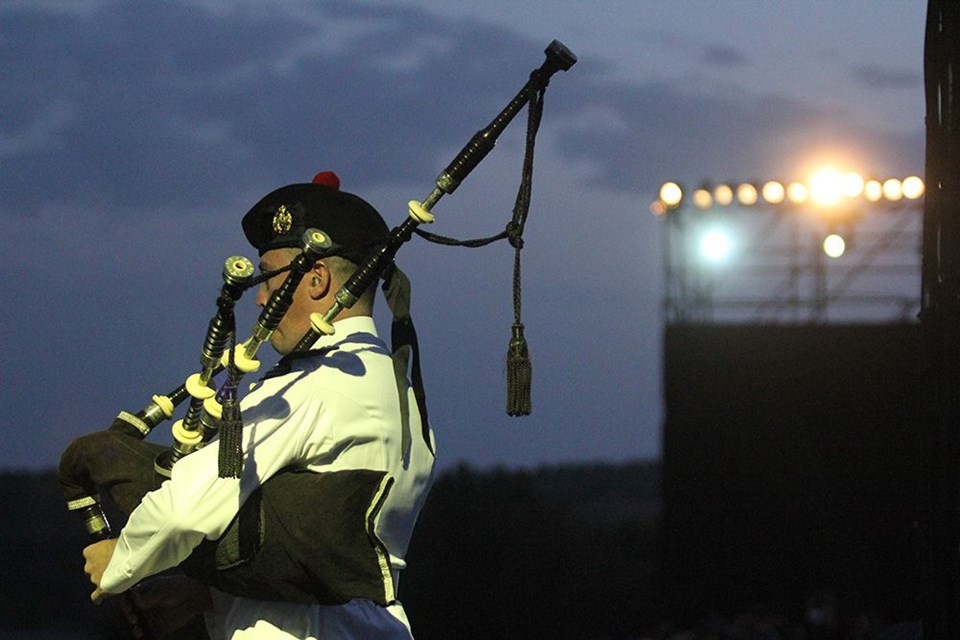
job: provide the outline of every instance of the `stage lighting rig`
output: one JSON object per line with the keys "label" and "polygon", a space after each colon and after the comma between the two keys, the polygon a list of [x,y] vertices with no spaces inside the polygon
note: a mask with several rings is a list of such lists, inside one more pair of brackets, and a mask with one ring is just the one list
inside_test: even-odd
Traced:
{"label": "stage lighting rig", "polygon": [[664,306],[666,322],[812,322],[913,320],[919,308],[921,231],[924,182],[919,176],[880,177],[823,167],[804,180],[702,181],[690,190],[680,181],[664,182],[649,210],[662,219],[666,292]]}

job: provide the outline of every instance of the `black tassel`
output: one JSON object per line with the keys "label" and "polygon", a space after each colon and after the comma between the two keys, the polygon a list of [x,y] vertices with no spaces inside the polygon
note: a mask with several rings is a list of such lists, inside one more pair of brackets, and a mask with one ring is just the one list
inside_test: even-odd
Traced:
{"label": "black tassel", "polygon": [[507,357],[507,412],[509,416],[522,416],[529,415],[532,409],[531,400],[532,366],[528,346],[523,333],[523,324],[515,322],[512,326],[512,337],[510,341]]}
{"label": "black tassel", "polygon": [[236,345],[235,340],[236,335],[234,326],[230,325],[229,356],[227,366],[227,377],[216,398],[222,407],[219,428],[218,474],[220,478],[240,478],[243,470],[242,433],[243,427],[241,411],[238,396],[238,387],[243,374],[237,369],[235,362]]}
{"label": "black tassel", "polygon": [[222,415],[219,428],[218,474],[220,478],[240,478],[243,470],[242,434],[243,427],[241,411],[237,397],[236,390],[238,379],[232,368],[218,398],[222,406]]}
{"label": "black tassel", "polygon": [[243,469],[242,448],[242,423],[238,403],[234,400],[227,400],[223,406],[223,415],[219,431],[219,449],[218,466],[219,478],[240,478]]}

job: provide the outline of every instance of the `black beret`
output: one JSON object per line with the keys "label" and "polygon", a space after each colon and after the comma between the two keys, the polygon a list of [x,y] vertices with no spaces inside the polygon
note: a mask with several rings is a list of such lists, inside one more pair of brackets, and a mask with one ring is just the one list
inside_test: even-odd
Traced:
{"label": "black beret", "polygon": [[275,190],[264,197],[249,210],[242,220],[242,226],[247,239],[258,251],[261,256],[269,250],[280,248],[302,248],[302,235],[307,228],[315,228],[324,232],[341,250],[334,252],[358,264],[389,234],[389,228],[374,207],[358,196],[339,190],[339,179],[331,172],[322,172],[311,183],[291,184]]}

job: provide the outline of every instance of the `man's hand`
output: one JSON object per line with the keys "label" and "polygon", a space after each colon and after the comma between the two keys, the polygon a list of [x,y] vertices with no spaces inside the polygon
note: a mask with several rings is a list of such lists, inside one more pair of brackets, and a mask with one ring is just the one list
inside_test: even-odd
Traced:
{"label": "man's hand", "polygon": [[[121,609],[135,629],[150,629],[153,636],[165,637],[183,628],[205,612],[214,610],[209,588],[198,582],[183,576],[153,578],[144,581],[125,593],[121,601]],[[104,597],[112,595],[100,589],[103,574],[113,555],[117,543],[117,539],[107,539],[89,545],[82,551],[85,559],[84,571],[96,587],[90,598],[97,605]]]}
{"label": "man's hand", "polygon": [[86,547],[83,551],[83,555],[85,559],[84,572],[89,576],[90,580],[97,588],[91,598],[96,602],[106,594],[100,589],[100,586],[103,574],[111,559],[117,543],[117,539],[108,539],[97,542]]}
{"label": "man's hand", "polygon": [[[210,589],[199,582],[182,575],[172,575],[147,579],[126,593],[129,595],[129,604],[122,601],[121,605],[129,620],[136,621],[152,630],[154,636],[162,638],[173,637],[196,637],[185,630],[197,627],[197,617],[202,618],[203,613],[213,611],[214,607]],[[180,634],[174,633],[184,629]],[[131,612],[130,607],[136,608]]]}

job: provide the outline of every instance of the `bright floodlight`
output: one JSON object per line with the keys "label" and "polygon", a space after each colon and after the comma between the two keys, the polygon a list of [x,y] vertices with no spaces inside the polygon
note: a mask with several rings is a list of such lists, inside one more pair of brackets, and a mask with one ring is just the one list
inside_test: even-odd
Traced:
{"label": "bright floodlight", "polygon": [[755,205],[758,200],[758,190],[753,184],[747,183],[742,183],[737,188],[737,199],[742,205],[749,206]]}
{"label": "bright floodlight", "polygon": [[823,250],[826,255],[832,258],[838,258],[844,254],[845,250],[845,242],[843,238],[836,234],[830,234],[823,240]]}
{"label": "bright floodlight", "polygon": [[922,179],[917,176],[911,176],[904,179],[902,183],[902,190],[904,197],[912,200],[920,198],[924,193],[924,184]]}
{"label": "bright floodlight", "polygon": [[809,180],[809,192],[810,198],[815,204],[822,205],[830,205],[837,204],[843,195],[843,178],[835,169],[827,167],[819,170],[812,175]]}
{"label": "bright floodlight", "polygon": [[792,182],[787,187],[786,194],[789,201],[795,204],[802,204],[808,200],[809,194],[807,187],[803,183],[797,182]]}
{"label": "bright floodlight", "polygon": [[842,176],[841,181],[843,195],[850,198],[855,198],[859,196],[863,193],[865,181],[859,173],[850,171]]}
{"label": "bright floodlight", "polygon": [[780,182],[774,181],[768,181],[762,186],[762,190],[761,192],[764,200],[771,204],[778,204],[784,201],[785,195],[785,188]]}
{"label": "bright floodlight", "polygon": [[716,228],[707,231],[702,237],[700,243],[700,251],[703,257],[709,261],[714,262],[721,262],[727,258],[730,252],[731,248],[729,237],[722,231]]}
{"label": "bright floodlight", "polygon": [[878,202],[883,196],[883,188],[881,183],[877,180],[870,180],[865,183],[864,190],[864,195],[867,200],[871,202]]}
{"label": "bright floodlight", "polygon": [[693,200],[695,207],[702,210],[710,208],[713,203],[713,197],[709,189],[705,188],[698,188],[693,195]]}
{"label": "bright floodlight", "polygon": [[715,186],[714,193],[714,197],[717,204],[723,206],[731,205],[734,195],[733,190],[729,185],[723,184]]}
{"label": "bright floodlight", "polygon": [[886,180],[885,180],[882,186],[883,190],[883,194],[886,199],[890,201],[899,201],[903,195],[901,181],[895,178],[891,178]]}
{"label": "bright floodlight", "polygon": [[682,190],[678,184],[674,182],[666,182],[661,186],[659,194],[660,200],[669,207],[675,207],[679,205],[682,199]]}

